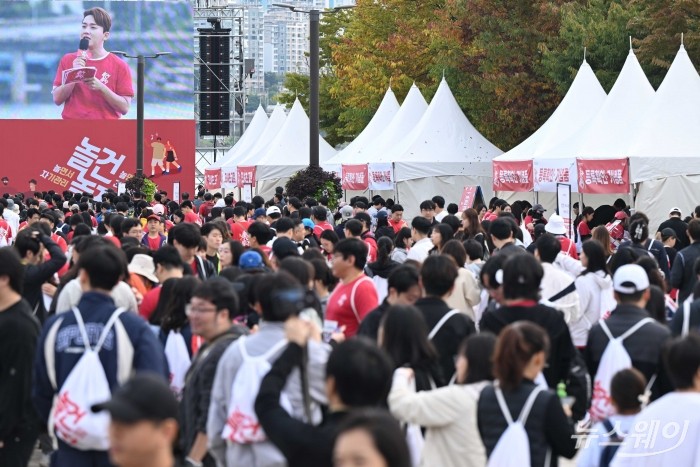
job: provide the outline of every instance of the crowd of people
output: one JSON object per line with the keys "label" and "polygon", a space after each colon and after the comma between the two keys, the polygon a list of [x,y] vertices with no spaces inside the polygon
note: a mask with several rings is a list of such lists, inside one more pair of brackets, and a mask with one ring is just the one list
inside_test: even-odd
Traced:
{"label": "crowd of people", "polygon": [[575,458],[579,466],[699,465],[700,414],[700,308],[700,205],[688,219],[675,207],[661,223],[629,209],[623,199],[598,209],[574,204],[573,227],[541,205],[497,199],[462,211],[439,195],[421,202],[417,216],[404,219],[404,207],[390,199],[357,197],[332,210],[327,199],[288,197],[280,186],[270,201],[256,195],[250,203],[200,189],[192,200],[187,192],[178,203],[160,191],[149,201],[138,192],[120,195],[109,191],[98,201],[88,194],[44,192],[0,197],[0,466],[25,466],[37,448],[50,466],[224,466],[228,467],[337,466],[557,466],[559,457]]}

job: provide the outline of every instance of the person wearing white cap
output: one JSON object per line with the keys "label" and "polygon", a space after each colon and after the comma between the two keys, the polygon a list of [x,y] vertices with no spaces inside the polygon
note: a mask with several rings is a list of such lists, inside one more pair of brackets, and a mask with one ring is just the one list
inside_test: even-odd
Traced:
{"label": "person wearing white cap", "polygon": [[658,228],[656,236],[657,240],[661,240],[661,232],[668,227],[674,230],[677,241],[676,249],[679,251],[689,245],[690,241],[687,234],[688,224],[682,220],[682,213],[681,209],[677,207],[673,207],[669,212],[669,219],[661,223]]}
{"label": "person wearing white cap", "polygon": [[557,237],[561,244],[561,252],[575,259],[579,259],[575,243],[570,239],[566,237],[568,232],[563,218],[557,214],[552,214],[545,226],[545,231]]}
{"label": "person wearing white cap", "polygon": [[[627,264],[618,268],[613,277],[613,287],[615,298],[618,304],[605,321],[607,327],[614,338],[619,337],[643,320],[650,317],[645,307],[650,297],[650,284],[647,274],[641,266],[634,264]],[[663,347],[671,334],[667,327],[655,321],[649,321],[623,340],[622,344],[631,358],[632,366],[644,374],[646,380],[653,383],[651,388],[653,400],[668,392],[671,388],[661,363]],[[590,330],[584,355],[591,378],[594,380],[604,352],[609,342],[609,338],[599,321]]]}

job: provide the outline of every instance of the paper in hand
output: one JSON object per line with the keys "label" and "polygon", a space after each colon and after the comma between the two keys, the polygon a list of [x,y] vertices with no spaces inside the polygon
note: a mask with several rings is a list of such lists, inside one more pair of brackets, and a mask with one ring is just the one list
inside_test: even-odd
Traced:
{"label": "paper in hand", "polygon": [[77,68],[73,68],[62,71],[62,85],[79,82],[94,77],[96,73],[96,67],[81,67]]}

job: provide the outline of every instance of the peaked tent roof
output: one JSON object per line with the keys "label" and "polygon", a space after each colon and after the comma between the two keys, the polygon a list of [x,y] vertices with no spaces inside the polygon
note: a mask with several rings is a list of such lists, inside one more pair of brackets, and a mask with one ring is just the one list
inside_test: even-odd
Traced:
{"label": "peaked tent roof", "polygon": [[269,119],[261,104],[257,109],[250,123],[243,134],[236,143],[221,159],[210,166],[211,169],[222,167],[235,159],[239,154],[243,154],[254,146],[264,131]]}
{"label": "peaked tent roof", "polygon": [[380,104],[371,120],[359,135],[347,146],[335,156],[326,163],[330,165],[343,163],[345,158],[351,158],[354,154],[358,157],[371,146],[374,140],[382,134],[399,110],[400,106],[391,88],[389,86]]}
{"label": "peaked tent roof", "polygon": [[[261,157],[252,164],[258,167],[256,177],[260,180],[290,176],[295,170],[308,166],[310,146],[309,133],[309,119],[297,98],[293,105],[282,128]],[[335,155],[336,151],[319,135],[319,162],[324,163]]]}
{"label": "peaked tent roof", "polygon": [[584,61],[578,71],[569,89],[557,108],[547,121],[534,133],[520,144],[504,154],[494,159],[498,161],[515,161],[530,160],[569,138],[594,117],[605,101],[606,94],[588,63]]}
{"label": "peaked tent roof", "polygon": [[488,176],[491,172],[492,158],[503,153],[476,130],[462,111],[455,99],[444,77],[431,102],[420,121],[412,130],[409,137],[395,148],[386,152],[387,161],[396,161],[396,181],[432,176],[468,174],[475,176]]}
{"label": "peaked tent roof", "polygon": [[361,164],[379,162],[394,162],[382,159],[386,152],[392,150],[406,138],[410,135],[413,129],[418,123],[427,109],[428,105],[417,86],[413,83],[403,103],[398,111],[387,127],[372,141],[366,146],[366,150],[360,153],[352,154],[340,161],[343,164]]}
{"label": "peaked tent roof", "polygon": [[640,123],[629,152],[631,174],[631,181],[635,182],[672,176],[700,173],[700,77],[682,44],[642,122]]}
{"label": "peaked tent roof", "polygon": [[278,104],[273,111],[264,130],[257,139],[254,145],[245,151],[242,151],[236,155],[239,160],[232,160],[224,165],[224,167],[234,167],[240,165],[254,165],[257,161],[265,152],[269,145],[274,139],[280,131],[286,121],[287,117],[284,106]]}
{"label": "peaked tent roof", "polygon": [[541,155],[540,158],[558,158],[572,156],[584,159],[606,159],[625,158],[628,154],[628,149],[638,125],[653,100],[655,93],[631,48],[623,67],[617,79],[603,105],[592,121],[573,138],[563,144]]}

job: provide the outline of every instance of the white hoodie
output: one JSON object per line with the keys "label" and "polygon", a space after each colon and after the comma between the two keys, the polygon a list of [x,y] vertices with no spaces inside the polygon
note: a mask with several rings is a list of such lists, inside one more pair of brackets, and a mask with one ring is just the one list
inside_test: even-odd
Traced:
{"label": "white hoodie", "polygon": [[585,274],[578,277],[575,282],[580,302],[581,317],[578,321],[568,323],[574,345],[578,347],[586,346],[589,331],[593,325],[597,323],[605,313],[611,311],[616,305],[612,285],[612,278],[602,270],[597,272]]}

